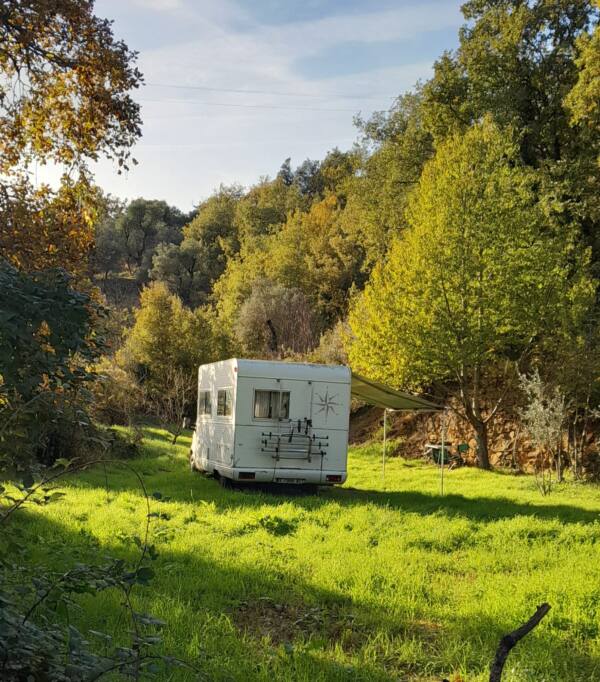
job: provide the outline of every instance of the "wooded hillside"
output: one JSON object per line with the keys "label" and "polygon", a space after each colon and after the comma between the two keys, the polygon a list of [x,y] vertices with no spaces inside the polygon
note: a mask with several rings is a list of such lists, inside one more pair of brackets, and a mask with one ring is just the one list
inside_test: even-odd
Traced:
{"label": "wooded hillside", "polygon": [[[528,403],[526,382],[538,376],[540,419],[550,396],[559,393],[564,405],[560,428],[569,431],[562,447],[538,444],[548,462],[560,456],[575,468],[585,440],[587,453],[596,449],[588,433],[599,397],[597,277],[600,259],[599,131],[596,113],[598,94],[598,10],[589,2],[493,2],[473,0],[463,5],[464,22],[457,51],[439,56],[432,79],[399,96],[391,109],[357,121],[357,141],[350,150],[332,149],[322,160],[306,160],[295,168],[287,158],[274,178],[261,178],[253,187],[221,186],[189,214],[156,199],[116,200],[94,185],[87,163],[101,154],[117,157],[126,168],[130,147],[140,132],[138,110],[127,92],[141,81],[132,55],[88,10],[69,18],[73,32],[86,26],[86,50],[65,31],[50,55],[32,37],[40,19],[33,10],[21,16],[16,3],[4,26],[15,56],[3,66],[9,79],[27,70],[33,89],[7,106],[2,122],[9,142],[2,165],[6,178],[0,239],[5,281],[3,308],[11,321],[2,338],[6,348],[2,385],[7,405],[28,404],[47,385],[54,391],[51,403],[66,397],[85,412],[84,385],[94,393],[94,417],[125,423],[141,415],[178,416],[191,408],[194,368],[200,363],[236,355],[349,363],[356,371],[399,388],[424,393],[451,406],[475,441],[478,464],[490,467],[489,432],[510,396],[518,416]],[[86,317],[75,344],[35,315],[16,316],[14,290],[42,286],[55,297],[51,267],[65,268],[71,277],[63,296],[84,292]],[[72,169],[57,191],[30,185],[24,167],[36,159],[69,162]],[[70,367],[91,352],[95,363],[81,366],[76,385],[65,384],[60,353]],[[60,437],[49,425],[36,443],[22,446],[34,456]],[[105,97],[105,107],[84,118],[85,97]],[[16,339],[30,333],[28,354],[11,350]],[[37,407],[23,411],[37,424],[44,423]],[[58,97],[64,104],[51,115],[48,108]],[[66,78],[75,63],[79,80]],[[19,27],[24,20],[32,30],[25,35]],[[48,78],[39,70],[48,61]]]}
{"label": "wooded hillside", "polygon": [[[165,392],[166,367],[188,369],[197,363],[238,355],[350,363],[354,369],[399,388],[426,393],[442,402],[449,400],[476,442],[479,465],[489,467],[488,434],[495,418],[504,418],[506,395],[518,409],[527,402],[520,378],[538,371],[546,394],[558,390],[566,402],[563,426],[569,430],[562,453],[574,465],[585,439],[587,452],[596,451],[589,434],[593,407],[598,403],[597,280],[599,258],[599,141],[595,102],[598,97],[596,11],[589,2],[471,2],[463,6],[465,21],[457,52],[440,55],[432,79],[399,96],[391,110],[356,120],[358,139],[351,150],[334,149],[322,160],[308,159],[294,169],[287,158],[275,178],[262,178],[251,188],[221,186],[189,216],[160,201],[137,199],[126,204],[102,196],[89,271],[108,298],[114,319],[133,323],[133,331],[112,336],[112,358],[102,365],[111,377],[149,377],[145,386]],[[113,404],[122,391],[102,388],[106,416],[158,408]],[[161,318],[169,306],[184,306],[168,326],[176,339],[168,341]],[[142,310],[137,310],[134,291],[141,290]]]}

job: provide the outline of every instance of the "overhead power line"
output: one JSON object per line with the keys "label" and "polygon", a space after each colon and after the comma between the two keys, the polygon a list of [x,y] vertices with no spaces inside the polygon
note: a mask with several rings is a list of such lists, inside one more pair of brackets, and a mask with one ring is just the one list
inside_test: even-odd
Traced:
{"label": "overhead power line", "polygon": [[145,85],[150,87],[167,88],[182,90],[193,90],[211,92],[217,92],[239,94],[246,94],[276,96],[291,97],[302,97],[320,99],[337,99],[370,100],[395,99],[396,95],[383,94],[379,95],[356,95],[348,93],[334,93],[320,94],[300,92],[288,92],[257,89],[245,89],[223,88],[199,85],[168,84],[158,83],[146,83]]}
{"label": "overhead power line", "polygon": [[188,103],[198,103],[204,106],[242,108],[300,111],[334,112],[357,113],[357,108],[340,108],[318,107],[283,105],[252,104],[240,103],[207,102],[194,100],[180,99],[148,99],[142,98],[138,101],[144,102],[163,103],[167,102]]}

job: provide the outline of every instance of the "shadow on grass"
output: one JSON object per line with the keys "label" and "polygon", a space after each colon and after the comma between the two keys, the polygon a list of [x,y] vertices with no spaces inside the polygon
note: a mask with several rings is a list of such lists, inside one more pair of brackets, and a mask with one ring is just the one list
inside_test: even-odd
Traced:
{"label": "shadow on grass", "polygon": [[391,508],[425,515],[442,512],[451,517],[463,517],[478,521],[492,521],[519,516],[528,516],[548,520],[558,520],[564,523],[591,523],[600,521],[600,512],[570,505],[534,504],[519,502],[503,497],[483,497],[471,498],[456,494],[440,495],[414,491],[404,491],[388,492],[346,488],[333,491],[332,498],[344,505],[373,503]]}
{"label": "shadow on grass", "polygon": [[[410,621],[408,617],[371,604],[355,601],[342,590],[335,592],[319,588],[300,577],[291,564],[289,572],[252,566],[241,554],[234,563],[218,563],[207,554],[163,550],[159,544],[159,557],[153,565],[156,575],[149,587],[135,589],[135,608],[166,619],[165,640],[176,643],[166,652],[189,660],[211,680],[265,680],[270,673],[271,679],[392,681],[426,673],[442,678],[463,667],[472,675],[485,674],[500,638],[517,626],[513,613],[494,622],[486,613],[476,614],[469,619],[449,613],[447,621],[424,628],[423,621]],[[54,570],[64,570],[79,561],[102,564],[106,555],[133,560],[139,555],[132,545],[113,541],[99,547],[93,535],[75,531],[44,516],[42,512],[23,510],[12,521],[20,528],[20,541],[32,549],[32,562],[52,563]],[[528,680],[551,679],[575,682],[594,679],[600,667],[600,658],[580,652],[561,633],[567,623],[557,615],[558,628],[552,628],[552,611],[550,617],[523,641],[511,656],[510,662],[528,670]],[[339,619],[343,629],[331,629],[320,620],[310,633],[297,621],[287,623],[286,647],[281,647],[240,626],[235,613],[242,605],[265,604],[291,605],[289,612],[298,615],[298,609],[311,613],[315,606]],[[119,600],[85,598],[81,624],[88,628],[106,630],[119,621]],[[416,657],[411,659],[401,652],[403,641],[418,641]],[[338,662],[345,659],[352,662],[351,666]],[[194,679],[184,675],[172,679]],[[371,646],[379,641],[381,648]]]}
{"label": "shadow on grass", "polygon": [[[312,614],[316,606],[355,631],[356,637],[368,638],[371,622],[392,624],[387,615],[372,612],[339,593],[330,592],[300,580],[292,570],[286,578],[280,572],[250,566],[240,555],[239,566],[218,563],[209,557],[193,553],[169,551],[158,544],[158,559],[151,564],[156,574],[148,586],[134,588],[132,601],[135,611],[152,614],[166,621],[163,640],[175,643],[163,653],[186,660],[199,669],[202,679],[230,681],[263,680],[271,667],[270,679],[329,680],[372,680],[376,682],[390,682],[398,678],[373,661],[365,661],[349,666],[334,660],[333,650],[341,641],[336,633],[329,642],[326,624],[315,620],[314,632],[302,627],[302,614]],[[140,553],[132,543],[107,542],[100,545],[91,533],[75,532],[37,512],[23,509],[13,519],[13,527],[18,527],[19,542],[31,550],[28,560],[32,568],[40,564],[59,572],[66,571],[76,563],[105,564],[107,556],[124,559],[134,564]],[[82,609],[73,609],[69,620],[86,634],[88,630],[98,630],[114,636],[116,642],[121,641],[129,625],[120,605],[120,594],[115,592],[115,600],[86,596],[80,602]],[[282,639],[276,631],[271,639],[236,616],[242,606],[262,608],[266,604],[278,605],[279,609],[272,611],[294,614],[294,619],[286,623],[286,637]],[[177,673],[171,679],[191,680],[196,678],[193,674]],[[190,641],[198,643],[196,655],[190,655]],[[51,621],[60,617],[46,612]],[[281,606],[290,604],[295,606],[288,611]],[[357,616],[362,625],[354,625]]]}
{"label": "shadow on grass", "polygon": [[[130,464],[137,467],[143,475],[149,491],[159,491],[174,501],[192,503],[202,500],[213,503],[220,509],[243,508],[254,508],[266,505],[286,504],[291,497],[299,508],[314,510],[332,502],[345,506],[356,506],[371,504],[391,509],[425,515],[442,513],[450,518],[461,517],[477,521],[490,522],[502,519],[524,516],[547,520],[557,520],[563,523],[580,523],[587,524],[600,521],[600,512],[576,506],[560,504],[533,504],[517,501],[504,497],[483,497],[471,498],[456,494],[441,495],[415,491],[383,491],[348,488],[320,488],[318,493],[293,486],[242,484],[233,489],[223,489],[215,480],[196,473],[192,474],[180,458],[147,458]],[[131,473],[112,466],[108,474],[109,487],[113,492],[126,491],[139,491],[135,477]],[[77,487],[103,488],[105,484],[104,472],[99,468],[72,479],[71,484]]]}

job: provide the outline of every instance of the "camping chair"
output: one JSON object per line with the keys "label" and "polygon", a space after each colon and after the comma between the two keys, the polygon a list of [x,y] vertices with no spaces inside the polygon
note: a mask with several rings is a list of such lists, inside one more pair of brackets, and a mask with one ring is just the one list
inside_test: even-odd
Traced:
{"label": "camping chair", "polygon": [[447,465],[449,470],[464,465],[464,460],[460,453],[467,453],[469,448],[468,444],[460,443],[456,448],[456,452],[451,452],[452,442],[444,443],[443,452],[441,444],[425,444],[425,456],[433,461],[437,465],[443,464]]}

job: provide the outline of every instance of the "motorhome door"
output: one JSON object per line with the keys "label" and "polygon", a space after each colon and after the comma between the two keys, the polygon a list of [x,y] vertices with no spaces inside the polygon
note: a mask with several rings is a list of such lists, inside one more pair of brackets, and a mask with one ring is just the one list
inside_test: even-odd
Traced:
{"label": "motorhome door", "polygon": [[337,471],[346,469],[350,392],[350,384],[318,381],[312,384],[310,413],[314,437],[327,444],[323,449],[322,466],[324,471]]}
{"label": "motorhome door", "polygon": [[[310,420],[310,415],[312,388],[312,382],[299,379],[278,380],[279,388],[281,393],[279,429],[276,437],[270,439],[268,446],[271,450],[275,450],[274,456],[275,468],[275,479],[286,470],[282,480],[300,483],[305,480],[305,470],[321,471],[322,465],[322,444],[313,438],[313,431]],[[293,472],[299,472],[294,480]]]}

